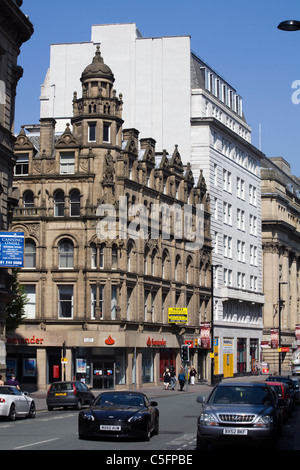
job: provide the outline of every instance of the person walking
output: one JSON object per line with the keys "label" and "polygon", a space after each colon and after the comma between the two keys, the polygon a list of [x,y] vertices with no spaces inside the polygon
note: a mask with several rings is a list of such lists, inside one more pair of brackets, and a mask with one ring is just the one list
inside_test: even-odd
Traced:
{"label": "person walking", "polygon": [[183,388],[185,384],[185,372],[183,368],[181,368],[179,375],[178,373],[178,378],[180,389],[180,391],[183,391]]}
{"label": "person walking", "polygon": [[175,390],[175,386],[177,381],[176,373],[174,368],[173,366],[170,372],[170,376],[171,390]]}
{"label": "person walking", "polygon": [[167,368],[165,371],[163,378],[164,378],[164,386],[165,388],[163,389],[167,390],[169,387],[171,379],[171,377],[169,369]]}
{"label": "person walking", "polygon": [[4,381],[2,379],[2,375],[0,375],[0,386],[3,385],[4,385]]}
{"label": "person walking", "polygon": [[190,371],[190,384],[193,385],[195,384],[195,381],[196,371],[194,367],[192,367]]}

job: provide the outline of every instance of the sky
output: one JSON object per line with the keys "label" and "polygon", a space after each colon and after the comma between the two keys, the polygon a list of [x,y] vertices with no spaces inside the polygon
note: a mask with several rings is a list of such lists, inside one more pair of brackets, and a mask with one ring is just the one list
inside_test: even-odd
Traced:
{"label": "sky", "polygon": [[15,133],[19,133],[22,124],[38,124],[40,117],[40,98],[41,87],[50,63],[50,44],[91,41],[91,26],[97,24],[135,23],[143,37],[179,36],[186,35],[191,36],[191,50],[201,58],[227,81],[243,99],[243,109],[246,120],[252,130],[252,144],[269,157],[283,157],[291,166],[292,175],[300,176],[300,31],[292,32],[281,31],[277,27],[281,21],[292,19],[300,20],[300,0],[213,0],[113,0],[109,3],[98,0],[72,0],[72,2],[36,0],[23,0],[22,10],[29,18],[34,27],[34,33],[30,40],[22,45],[18,63],[25,70],[17,88],[15,127]]}

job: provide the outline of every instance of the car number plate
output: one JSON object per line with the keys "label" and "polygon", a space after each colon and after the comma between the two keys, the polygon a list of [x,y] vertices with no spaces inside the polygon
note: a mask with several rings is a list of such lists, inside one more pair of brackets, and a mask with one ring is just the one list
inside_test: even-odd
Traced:
{"label": "car number plate", "polygon": [[68,394],[64,393],[55,393],[55,396],[65,396]]}
{"label": "car number plate", "polygon": [[246,435],[248,434],[248,430],[247,429],[235,428],[230,428],[228,429],[223,429],[223,434],[230,435]]}
{"label": "car number plate", "polygon": [[117,425],[100,425],[100,430],[109,431],[121,431],[121,426]]}

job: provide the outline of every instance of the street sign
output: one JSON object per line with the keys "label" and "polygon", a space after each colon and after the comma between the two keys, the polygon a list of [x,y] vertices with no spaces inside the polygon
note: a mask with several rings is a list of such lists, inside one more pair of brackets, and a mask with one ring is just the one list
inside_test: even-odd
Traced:
{"label": "street sign", "polygon": [[0,267],[9,268],[18,268],[23,267],[24,261],[24,232],[0,232]]}
{"label": "street sign", "polygon": [[168,323],[186,324],[188,321],[188,309],[186,308],[169,308],[168,311]]}

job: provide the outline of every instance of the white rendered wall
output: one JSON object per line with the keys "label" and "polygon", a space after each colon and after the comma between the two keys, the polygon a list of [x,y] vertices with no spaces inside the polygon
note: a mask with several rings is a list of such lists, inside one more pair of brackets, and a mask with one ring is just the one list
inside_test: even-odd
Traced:
{"label": "white rendered wall", "polygon": [[118,95],[122,93],[124,102],[123,109],[124,128],[134,127],[139,130],[141,138],[153,137],[157,142],[156,149],[160,151],[165,149],[171,154],[176,143],[184,163],[190,162],[190,37],[142,38],[134,23],[130,24],[102,25],[92,26],[92,41],[88,43],[58,44],[51,45],[50,66],[41,89],[41,117],[52,117],[57,120],[57,130],[64,131],[66,123],[72,116],[72,103],[74,90],[81,98],[81,86],[80,77],[85,67],[90,64],[95,53],[95,44],[101,43],[101,53],[105,63],[111,68],[115,78],[115,88]]}

